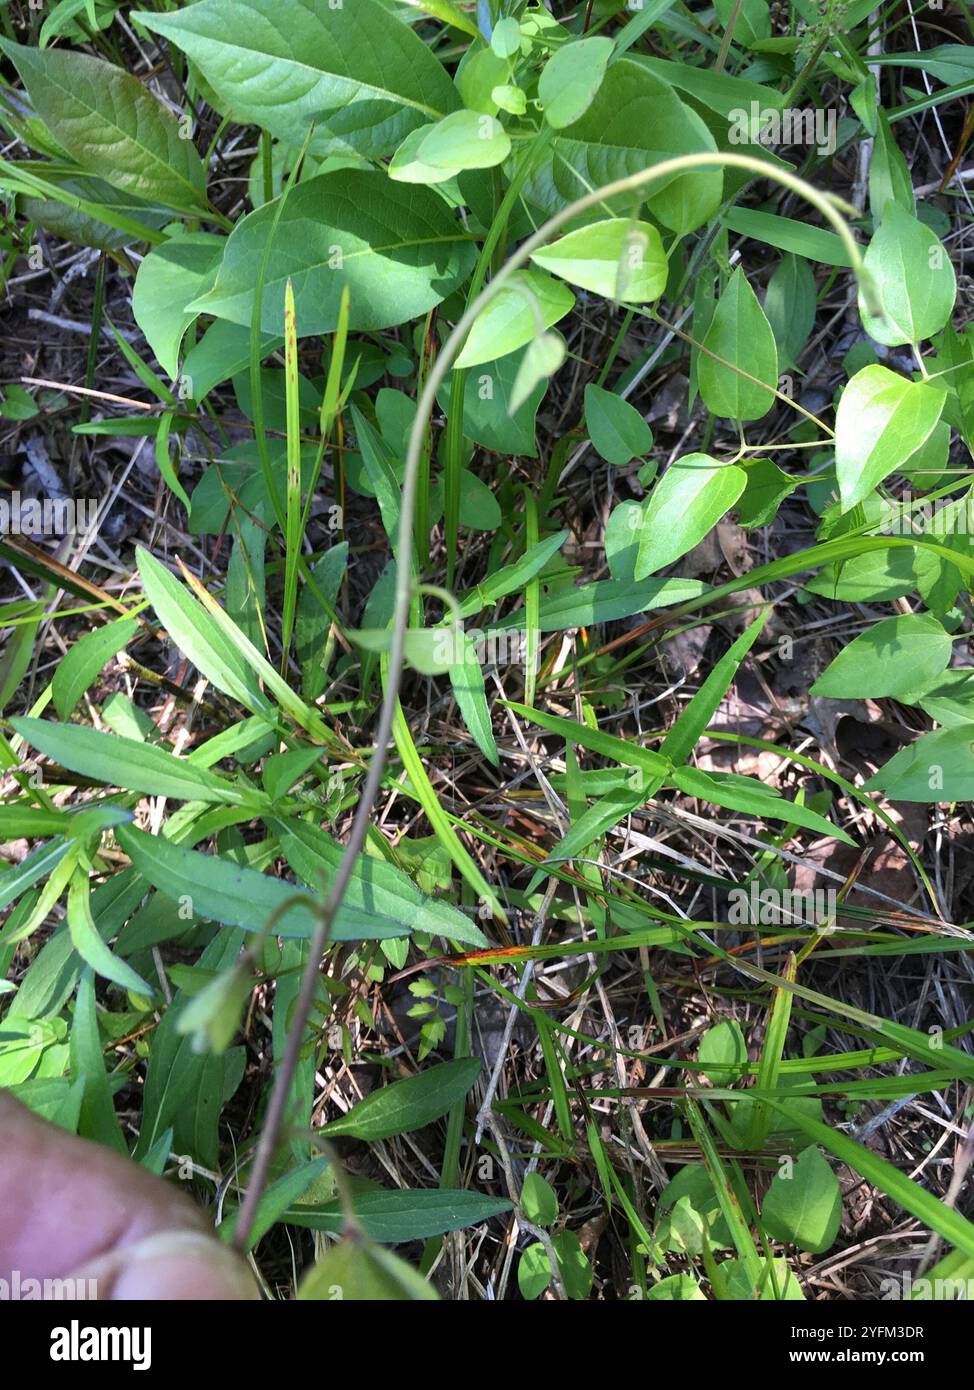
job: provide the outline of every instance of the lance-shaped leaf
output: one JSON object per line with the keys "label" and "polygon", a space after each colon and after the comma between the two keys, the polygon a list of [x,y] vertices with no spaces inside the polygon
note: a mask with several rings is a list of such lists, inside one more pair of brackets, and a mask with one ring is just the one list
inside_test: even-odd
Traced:
{"label": "lance-shaped leaf", "polygon": [[[311,937],[317,917],[305,889],[221,857],[193,850],[126,825],[117,831],[118,842],[145,879],[174,902],[189,897],[195,915],[249,931],[263,931],[273,920],[272,933],[284,937]],[[407,935],[409,928],[402,923],[344,903],[332,925],[331,939],[337,941],[379,939]]]}
{"label": "lance-shaped leaf", "polygon": [[131,791],[170,798],[240,805],[263,803],[263,793],[236,786],[206,769],[179,758],[162,747],[75,724],[60,724],[29,717],[18,717],[10,721],[15,731],[47,757],[81,776]]}

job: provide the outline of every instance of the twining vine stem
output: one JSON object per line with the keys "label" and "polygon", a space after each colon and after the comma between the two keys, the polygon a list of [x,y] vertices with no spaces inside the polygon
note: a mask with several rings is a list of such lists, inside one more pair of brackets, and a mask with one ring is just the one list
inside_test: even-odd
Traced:
{"label": "twining vine stem", "polygon": [[523,242],[470,303],[445,342],[429,372],[418,401],[406,455],[399,519],[395,595],[387,675],[373,752],[346,846],[327,897],[318,914],[299,991],[235,1231],[234,1247],[245,1252],[282,1127],[306,1027],[315,998],[322,955],[364,842],[387,760],[401,678],[407,626],[412,597],[413,532],[417,484],[424,440],[438,391],[476,318],[539,248],[569,221],[611,197],[635,192],[656,181],[705,167],[738,168],[777,182],[805,199],[830,222],[843,243],[870,313],[880,311],[857,243],[839,207],[856,216],[856,210],[835,197],[823,194],[802,179],[752,156],[725,152],[704,152],[670,159],[607,184],[587,194],[552,216],[540,229]]}

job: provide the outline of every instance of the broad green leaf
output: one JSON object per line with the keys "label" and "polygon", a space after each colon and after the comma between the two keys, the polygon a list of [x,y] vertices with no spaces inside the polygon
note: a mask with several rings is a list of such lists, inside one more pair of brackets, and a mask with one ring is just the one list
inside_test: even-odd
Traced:
{"label": "broad green leaf", "polygon": [[421,164],[453,173],[460,170],[490,168],[503,162],[511,151],[510,139],[501,124],[491,115],[464,110],[451,113],[429,129],[416,151],[416,157]]}
{"label": "broad green leaf", "polygon": [[946,400],[945,393],[925,384],[910,381],[875,363],[860,370],[844,388],[836,414],[836,471],[840,491],[842,511],[846,512],[869,495],[878,484],[902,465],[924,444],[938,422]]}
{"label": "broad green leaf", "polygon": [[[672,87],[629,58],[612,62],[590,107],[580,119],[554,133],[527,182],[528,197],[550,214],[602,184],[637,172],[680,154],[716,151],[716,142],[702,119],[675,94]],[[710,217],[719,206],[723,184],[722,172],[718,167],[669,176],[645,187],[640,194],[655,217],[676,233],[693,231]],[[612,214],[624,217],[632,212],[632,195],[609,202]]]}
{"label": "broad green leaf", "polygon": [[840,602],[878,602],[904,596],[917,590],[919,586],[935,579],[940,569],[940,559],[923,548],[898,547],[871,551],[825,568],[803,586],[811,593]]}
{"label": "broad green leaf", "polygon": [[778,357],[773,331],[743,271],[738,266],[719,299],[698,360],[698,379],[700,395],[708,409],[716,415],[738,421],[761,419],[772,407],[775,399],[770,388],[776,388],[778,381]]}
{"label": "broad green leaf", "polygon": [[716,525],[743,492],[746,482],[745,470],[733,465],[721,465],[706,454],[694,453],[673,463],[655,487],[644,509],[638,542],[635,579],[639,581],[668,565],[690,550]]}
{"label": "broad green leaf", "polygon": [[491,50],[499,57],[503,59],[508,59],[514,56],[520,51],[521,41],[521,33],[520,26],[516,18],[510,17],[499,20],[494,27],[490,37]]}
{"label": "broad green leaf", "polygon": [[409,133],[397,149],[387,168],[389,178],[401,183],[433,185],[446,182],[460,173],[460,169],[426,163],[419,152],[426,136],[437,128],[436,124],[431,123],[419,127]]}
{"label": "broad green leaf", "polygon": [[448,75],[427,44],[378,0],[362,0],[336,5],[330,0],[203,0],[172,13],[138,12],[132,16],[147,28],[166,37],[191,58],[229,115],[242,124],[256,124],[299,149],[313,120],[315,124],[314,150],[337,154],[354,152],[374,158],[391,152],[413,128],[444,115],[459,104]]}
{"label": "broad green leaf", "polygon": [[747,1044],[740,1025],[736,1020],[730,1019],[717,1024],[708,1030],[701,1039],[698,1050],[698,1061],[705,1065],[703,1074],[715,1085],[726,1087],[739,1077],[748,1060]]}
{"label": "broad green leaf", "polygon": [[498,105],[492,95],[494,88],[507,82],[510,71],[510,65],[489,48],[469,49],[457,70],[456,81],[465,107],[470,110],[491,115],[497,115]]}
{"label": "broad green leaf", "polygon": [[747,529],[769,525],[774,518],[782,501],[798,487],[799,480],[786,473],[770,460],[755,458],[743,462],[747,478],[746,487],[738,502],[737,510],[739,523]]}
{"label": "broad green leaf", "polygon": [[663,1278],[649,1288],[645,1296],[647,1301],[707,1301],[698,1283],[691,1275],[678,1274]]}
{"label": "broad green leaf", "polygon": [[52,680],[52,690],[55,707],[61,720],[67,719],[84,693],[109,660],[126,645],[139,629],[139,623],[133,619],[118,619],[86,634],[71,647],[57,667]]}
{"label": "broad green leaf", "polygon": [[860,292],[859,303],[863,327],[879,343],[890,346],[918,343],[935,335],[949,322],[956,295],[955,274],[947,251],[929,227],[891,202],[864,256],[864,264],[880,297],[882,314],[868,314]]}
{"label": "broad green leaf", "polygon": [[549,1183],[536,1172],[530,1172],[525,1175],[521,1188],[520,1203],[525,1214],[533,1224],[546,1227],[552,1225],[558,1217],[559,1205],[557,1195]]}
{"label": "broad green leaf", "polygon": [[864,791],[881,790],[890,800],[926,803],[944,803],[974,800],[974,720],[967,723],[926,733],[902,749],[864,784]]}
{"label": "broad green leaf", "polygon": [[825,1253],[834,1242],[840,1225],[842,1209],[841,1189],[831,1166],[815,1145],[807,1148],[786,1168],[779,1167],[763,1200],[761,1210],[762,1223],[768,1235],[774,1239],[813,1253]]}
{"label": "broad green leaf", "polygon": [[721,24],[726,30],[734,20],[733,41],[748,47],[771,36],[771,19],[769,7],[765,0],[745,0],[742,5],[735,0],[715,0],[714,7]]}
{"label": "broad green leaf", "polygon": [[187,311],[186,304],[211,289],[227,240],[208,233],[192,233],[172,238],[163,245],[152,249],[139,266],[132,295],[132,313],[164,371],[173,379],[179,373],[179,350],[186,331],[196,317],[195,311]]}
{"label": "broad green leaf", "polygon": [[76,724],[60,724],[29,717],[18,717],[10,721],[15,731],[47,757],[73,772],[106,784],[146,795],[238,805],[253,804],[260,794],[237,787],[227,780],[176,756],[165,748]]}
{"label": "broad green leaf", "polygon": [[442,1117],[457,1103],[462,1102],[483,1069],[480,1059],[467,1057],[436,1065],[406,1079],[375,1090],[340,1118],[324,1125],[319,1131],[324,1137],[350,1136],[364,1141],[373,1142],[420,1129]]}
{"label": "broad green leaf", "polygon": [[653,445],[653,435],[649,426],[635,408],[616,394],[590,382],[585,388],[584,397],[585,423],[594,448],[606,462],[619,466],[628,464],[632,459],[647,456]]}
{"label": "broad green leaf", "polygon": [[[332,333],[338,325],[343,289],[350,289],[349,329],[369,331],[393,326],[424,315],[463,281],[473,266],[474,247],[445,202],[429,189],[390,181],[383,172],[343,169],[306,180],[293,188],[276,227],[264,284],[262,329],[269,334],[284,334],[284,287],[290,277],[300,309],[300,335]],[[248,326],[251,322],[257,273],[277,209],[277,199],[240,220],[228,240],[214,288],[185,308]]]}
{"label": "broad green leaf", "polygon": [[572,125],[582,117],[592,104],[603,81],[608,63],[613,51],[613,40],[605,37],[595,36],[566,43],[554,53],[545,66],[538,83],[538,96],[549,125],[557,129]]}
{"label": "broad green leaf", "polygon": [[[537,447],[535,419],[546,389],[545,380],[539,380],[524,401],[511,412],[515,386],[528,349],[524,348],[501,359],[480,364],[477,371],[466,374],[464,384],[463,417],[463,433],[468,438],[497,454],[537,457]],[[443,410],[449,409],[450,383],[447,379],[436,396]]]}
{"label": "broad green leaf", "polygon": [[858,699],[906,696],[920,690],[949,665],[953,642],[940,623],[929,613],[896,616],[879,621],[844,647],[811,688],[810,694],[838,699]]}
{"label": "broad green leaf", "polygon": [[519,271],[494,297],[478,315],[454,364],[456,368],[466,368],[491,362],[521,348],[566,315],[574,306],[575,296],[565,285],[545,274],[535,271]]}
{"label": "broad green leaf", "polygon": [[391,1252],[358,1236],[345,1239],[329,1248],[302,1280],[296,1296],[301,1301],[330,1301],[338,1297],[343,1301],[439,1301],[437,1291],[418,1271]]}
{"label": "broad green leaf", "polygon": [[[127,826],[115,832],[120,845],[146,880],[175,902],[188,899],[195,915],[249,931],[263,931],[276,913],[272,934],[287,937],[310,937],[315,927],[315,913],[307,901],[307,890],[216,855],[206,855]],[[407,929],[402,923],[347,904],[341,907],[331,933],[331,940],[372,940],[405,935]]]}
{"label": "broad green leaf", "polygon": [[622,218],[613,218],[576,229],[531,256],[532,261],[573,284],[609,299],[635,303],[649,303],[659,298],[665,289],[669,267],[658,230],[650,224]]}
{"label": "broad green leaf", "polygon": [[205,174],[192,140],[182,138],[179,122],[137,77],[105,61],[68,49],[24,47],[0,38],[0,48],[13,61],[27,89],[36,112],[61,146],[83,169],[102,178],[116,188],[175,209],[191,211],[205,207]]}
{"label": "broad green leaf", "polygon": [[778,1107],[816,1143],[827,1149],[840,1161],[862,1175],[871,1186],[885,1194],[929,1229],[939,1234],[968,1255],[974,1255],[974,1225],[961,1214],[948,1206],[888,1161],[839,1130],[798,1112],[786,1103],[779,1103]]}

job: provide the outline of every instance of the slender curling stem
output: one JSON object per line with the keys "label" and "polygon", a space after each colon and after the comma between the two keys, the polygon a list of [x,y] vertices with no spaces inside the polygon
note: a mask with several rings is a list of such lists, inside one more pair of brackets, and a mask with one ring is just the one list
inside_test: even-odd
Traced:
{"label": "slender curling stem", "polygon": [[598,188],[560,211],[518,247],[505,264],[468,305],[433,364],[419,398],[406,456],[399,523],[394,610],[387,675],[374,749],[345,850],[311,938],[309,954],[284,1053],[275,1081],[233,1241],[237,1249],[246,1249],[282,1125],[307,1021],[314,1001],[323,951],[364,841],[386,763],[397,704],[412,591],[413,528],[420,463],[425,434],[439,388],[479,314],[540,247],[565,224],[607,198],[636,191],[656,181],[708,166],[740,168],[782,184],[808,201],[831,223],[845,246],[869,311],[874,312],[875,297],[857,244],[834,199],[823,194],[802,179],[752,156],[717,151],[673,158]]}

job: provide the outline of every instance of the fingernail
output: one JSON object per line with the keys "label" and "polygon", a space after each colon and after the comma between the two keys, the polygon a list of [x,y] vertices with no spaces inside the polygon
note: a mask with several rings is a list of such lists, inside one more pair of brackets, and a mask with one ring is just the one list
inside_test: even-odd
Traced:
{"label": "fingernail", "polygon": [[260,1296],[257,1286],[246,1264],[233,1252],[213,1237],[193,1231],[160,1232],[117,1250],[103,1261],[83,1272],[88,1278],[94,1277],[98,1285],[98,1297],[103,1300],[220,1301],[258,1300]]}

